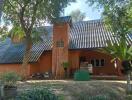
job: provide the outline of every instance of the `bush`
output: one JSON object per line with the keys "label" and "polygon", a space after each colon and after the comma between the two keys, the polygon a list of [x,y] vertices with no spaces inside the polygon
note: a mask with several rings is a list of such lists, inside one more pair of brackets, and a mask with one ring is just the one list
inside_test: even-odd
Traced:
{"label": "bush", "polygon": [[35,88],[33,89],[24,91],[24,92],[19,94],[16,99],[17,100],[59,100],[59,97],[54,94],[53,92],[48,90],[49,89],[43,88]]}
{"label": "bush", "polygon": [[84,70],[79,70],[75,72],[74,75],[74,80],[81,81],[86,81],[90,80],[90,73],[88,71]]}
{"label": "bush", "polygon": [[16,82],[21,79],[19,75],[17,73],[13,72],[9,72],[1,74],[0,78],[3,84],[8,86],[12,86],[16,85]]}

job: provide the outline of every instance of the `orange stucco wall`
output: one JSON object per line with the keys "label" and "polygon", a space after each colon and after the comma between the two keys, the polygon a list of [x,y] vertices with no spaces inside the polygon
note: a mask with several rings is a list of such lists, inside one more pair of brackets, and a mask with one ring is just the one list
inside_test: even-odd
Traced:
{"label": "orange stucco wall", "polygon": [[33,73],[38,73],[40,69],[40,66],[38,62],[34,63],[31,63],[30,66],[30,75],[35,74]]}
{"label": "orange stucco wall", "polygon": [[[51,71],[52,67],[52,55],[51,51],[46,51],[48,52],[44,52],[41,56],[36,63],[30,63],[27,68],[27,76],[29,76],[35,73],[41,73],[49,71]],[[0,73],[9,72],[18,72],[16,73],[21,74],[21,64],[0,64]]]}
{"label": "orange stucco wall", "polygon": [[52,55],[51,51],[44,51],[40,58],[39,58],[38,62],[34,63],[31,63],[30,66],[30,75],[36,73],[42,73],[51,71],[52,67]]}
{"label": "orange stucco wall", "polygon": [[45,52],[41,55],[39,62],[40,66],[40,72],[45,72],[53,70],[52,69],[52,52],[51,51],[47,52],[49,51]]}
{"label": "orange stucco wall", "polygon": [[[77,70],[78,70],[80,66],[79,57],[84,56],[85,56],[89,59],[88,62],[90,62],[90,59],[104,59],[105,61],[105,66],[101,67],[93,67],[93,74],[96,75],[118,75],[118,69],[114,67],[114,64],[110,62],[112,58],[108,55],[95,51],[81,50],[69,50],[69,61],[70,65],[69,69],[69,73],[72,74]],[[52,71],[52,51],[45,51],[41,56],[38,61],[39,62],[29,64],[27,68],[27,71],[28,75],[32,75],[31,74],[40,72],[41,73],[49,71]],[[20,74],[21,70],[21,64],[0,64],[0,73],[14,71]],[[121,69],[122,69],[120,62],[119,64]]]}
{"label": "orange stucco wall", "polygon": [[[21,64],[0,64],[0,73],[9,72],[15,72],[19,74],[21,74]],[[30,75],[30,65],[28,65],[27,70],[27,75]]]}

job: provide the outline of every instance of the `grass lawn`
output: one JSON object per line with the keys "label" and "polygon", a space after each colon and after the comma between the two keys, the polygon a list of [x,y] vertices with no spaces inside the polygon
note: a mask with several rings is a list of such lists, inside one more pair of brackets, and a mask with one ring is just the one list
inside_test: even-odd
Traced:
{"label": "grass lawn", "polygon": [[[37,81],[33,81],[19,82],[18,85],[18,91],[21,92],[21,91],[30,89],[34,87],[47,87],[53,91],[58,95],[61,95],[64,100],[88,100],[90,99],[85,99],[89,97],[89,96],[93,97],[97,96],[100,97],[104,96],[103,97],[107,98],[107,100],[125,100],[126,96],[125,91],[126,85],[125,81],[108,81],[98,80],[84,81],[80,82],[78,81],[74,81],[56,80],[39,80]],[[97,99],[100,100],[105,100],[103,99]],[[130,100],[132,100],[131,98]]]}

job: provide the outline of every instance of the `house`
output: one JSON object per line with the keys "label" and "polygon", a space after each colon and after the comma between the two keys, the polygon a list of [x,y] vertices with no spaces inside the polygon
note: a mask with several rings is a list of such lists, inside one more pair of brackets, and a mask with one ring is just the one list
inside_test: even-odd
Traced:
{"label": "house", "polygon": [[[45,72],[52,71],[52,74],[58,76],[63,77],[64,75],[64,70],[62,66],[63,61],[64,62],[69,62],[69,68],[68,70],[70,75],[73,75],[74,72],[79,69],[84,67],[88,68],[88,66],[92,66],[92,69],[93,75],[122,75],[123,73],[122,74],[123,69],[120,62],[117,62],[118,67],[115,67],[113,62],[112,64],[111,61],[112,57],[110,55],[102,53],[97,50],[100,48],[107,47],[107,41],[111,41],[111,43],[119,42],[118,38],[114,37],[112,32],[111,29],[105,26],[102,20],[80,21],[82,22],[72,23],[71,18],[72,17],[66,16],[55,20],[53,26],[49,26],[45,27],[48,33],[48,36],[42,35],[43,40],[39,43],[34,43],[31,50],[30,62],[28,65],[26,72],[28,76],[33,74],[34,73],[41,73]],[[5,42],[0,42],[0,72],[15,71],[19,73],[21,70],[21,65],[24,53],[25,48],[24,43],[18,43],[16,44],[12,43],[10,39],[9,38],[4,41]],[[127,45],[132,45],[132,38],[130,34],[127,39],[128,39],[127,43],[129,44]]]}

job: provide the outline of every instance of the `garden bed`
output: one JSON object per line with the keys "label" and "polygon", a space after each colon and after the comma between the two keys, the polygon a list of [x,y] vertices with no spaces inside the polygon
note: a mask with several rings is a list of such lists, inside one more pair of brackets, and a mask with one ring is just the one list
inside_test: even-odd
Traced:
{"label": "garden bed", "polygon": [[[85,100],[83,99],[90,100],[86,98],[93,97],[98,96],[96,97],[102,98],[107,98],[109,100],[127,100],[125,99],[126,97],[125,90],[126,86],[125,81],[106,81],[100,80],[84,81],[85,82],[77,81],[72,81],[58,80],[60,81],[54,80],[36,80],[38,81],[32,80],[34,81],[19,82],[18,86],[18,90],[19,92],[30,89],[34,87],[38,87],[39,88],[44,87],[48,88],[54,92],[55,92],[55,94],[62,96],[63,99],[66,100]],[[83,98],[84,96],[85,98]],[[106,99],[102,99],[104,100]]]}

